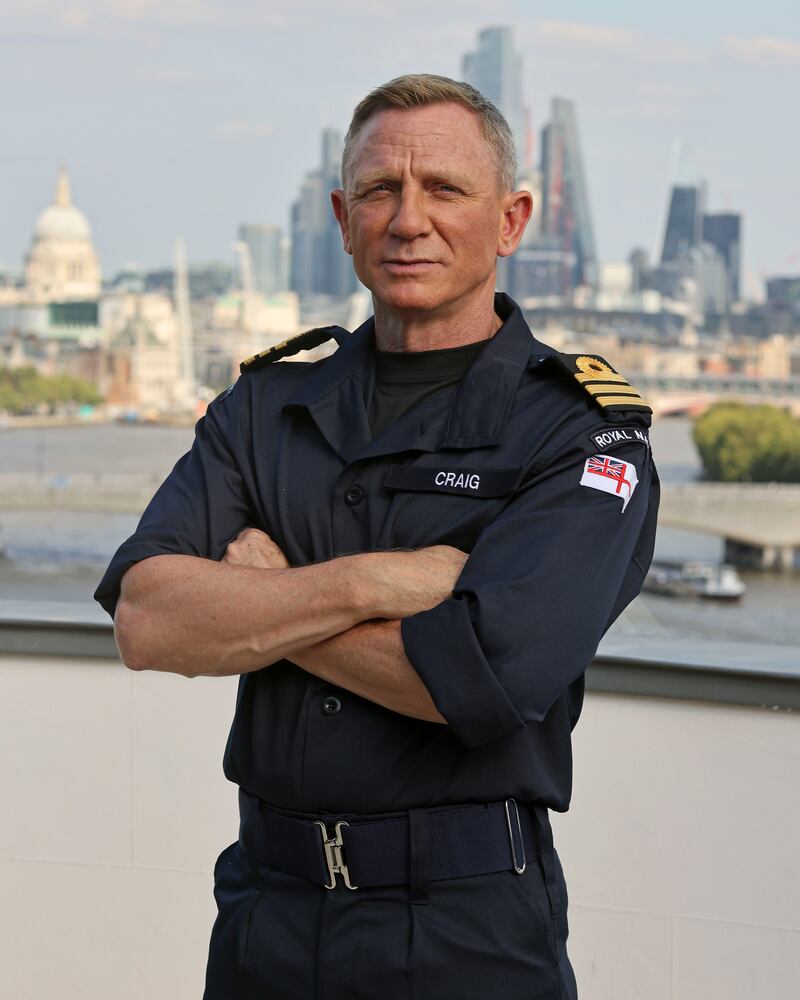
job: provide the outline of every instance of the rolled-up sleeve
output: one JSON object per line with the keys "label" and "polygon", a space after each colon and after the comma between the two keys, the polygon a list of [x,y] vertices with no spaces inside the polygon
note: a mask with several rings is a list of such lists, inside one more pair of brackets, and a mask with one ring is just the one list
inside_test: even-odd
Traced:
{"label": "rolled-up sleeve", "polygon": [[146,508],[134,533],[117,550],[93,596],[113,618],[119,596],[122,577],[133,564],[149,557],[164,554],[180,554],[219,559],[230,541],[246,526],[253,523],[250,504],[241,473],[241,400],[236,395],[237,383],[210,404],[205,415],[196,424],[194,441],[189,452],[179,459]]}
{"label": "rolled-up sleeve", "polygon": [[544,716],[562,692],[586,670],[606,629],[639,591],[652,555],[658,498],[658,483],[648,445],[634,441],[613,448],[613,458],[624,463],[623,478],[634,468],[637,481],[623,510],[627,484],[611,493],[600,487],[609,485],[584,474],[595,449],[587,432],[565,444],[540,470],[534,469],[500,514],[481,532],[454,587],[453,596],[430,610],[405,618],[400,625],[405,652],[452,730],[467,747],[480,746]]}

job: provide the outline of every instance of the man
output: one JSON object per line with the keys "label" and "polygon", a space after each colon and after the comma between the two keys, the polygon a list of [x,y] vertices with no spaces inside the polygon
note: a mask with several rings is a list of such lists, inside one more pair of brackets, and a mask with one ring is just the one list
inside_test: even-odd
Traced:
{"label": "man", "polygon": [[[243,363],[240,379],[209,406],[190,453],[181,459],[113,560],[95,596],[114,617],[118,645],[127,666],[197,675],[241,674],[235,717],[225,755],[225,774],[240,786],[241,836],[216,861],[215,890],[219,913],[211,935],[206,1000],[257,998],[559,998],[577,995],[566,951],[566,891],[546,812],[568,808],[571,780],[570,734],[581,708],[584,674],[603,632],[639,590],[652,552],[658,489],[646,435],[650,411],[632,387],[600,358],[563,356],[534,339],[512,300],[494,294],[496,259],[516,250],[531,212],[530,194],[514,190],[514,146],[503,116],[473,88],[436,76],[407,76],[376,90],[357,107],[344,145],[343,188],[332,193],[333,207],[358,276],[373,293],[374,318],[352,334],[333,328],[312,332]],[[330,357],[307,365],[274,362],[333,336],[340,345]]]}

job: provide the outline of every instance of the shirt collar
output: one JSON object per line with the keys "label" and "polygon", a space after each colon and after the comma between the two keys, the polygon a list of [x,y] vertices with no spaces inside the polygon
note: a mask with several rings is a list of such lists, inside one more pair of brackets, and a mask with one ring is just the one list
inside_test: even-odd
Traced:
{"label": "shirt collar", "polygon": [[496,293],[494,309],[504,322],[475,360],[453,394],[436,395],[394,422],[375,438],[371,437],[365,403],[371,393],[374,382],[375,318],[370,319],[351,334],[342,333],[338,350],[317,367],[283,405],[305,407],[329,442],[347,461],[404,450],[436,451],[442,448],[469,448],[495,445],[501,440],[521,377],[533,354],[543,357],[556,352],[534,338],[517,304],[508,295]]}
{"label": "shirt collar", "polygon": [[443,443],[444,447],[479,447],[500,443],[510,413],[521,377],[533,353],[542,356],[553,350],[536,341],[518,305],[505,293],[496,293],[495,298],[495,311],[504,322],[472,365],[459,385],[450,411],[448,424]]}

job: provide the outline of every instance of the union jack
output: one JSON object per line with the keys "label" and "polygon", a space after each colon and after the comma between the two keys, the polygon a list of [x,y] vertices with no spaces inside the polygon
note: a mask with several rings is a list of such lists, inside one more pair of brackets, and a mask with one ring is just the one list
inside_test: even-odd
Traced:
{"label": "union jack", "polygon": [[606,477],[616,481],[616,493],[621,494],[623,485],[631,487],[631,482],[625,476],[627,463],[609,456],[598,455],[588,459],[585,472]]}

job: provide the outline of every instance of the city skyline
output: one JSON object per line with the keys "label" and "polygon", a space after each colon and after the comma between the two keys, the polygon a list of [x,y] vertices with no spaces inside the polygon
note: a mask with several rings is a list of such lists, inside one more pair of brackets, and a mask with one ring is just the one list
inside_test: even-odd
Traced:
{"label": "city skyline", "polygon": [[[761,11],[726,16],[724,32],[701,12],[683,27],[684,38],[630,8],[601,24],[577,20],[586,10],[576,9],[573,21],[543,20],[557,15],[556,4],[537,4],[537,21],[525,17],[523,4],[469,2],[456,23],[449,1],[429,22],[438,30],[420,36],[413,19],[374,15],[351,0],[337,22],[305,4],[291,18],[282,4],[270,5],[271,25],[235,3],[223,15],[213,2],[203,7],[204,17],[175,4],[91,4],[61,12],[45,27],[46,0],[33,18],[6,4],[1,14],[4,85],[21,87],[26,99],[10,103],[0,153],[0,182],[3,192],[0,261],[7,268],[19,268],[29,241],[31,223],[48,202],[56,170],[62,162],[69,168],[76,201],[90,219],[106,277],[133,261],[148,269],[168,263],[175,236],[185,236],[191,260],[231,259],[238,226],[243,223],[289,225],[289,211],[303,177],[317,163],[319,136],[325,126],[344,130],[352,106],[369,87],[403,71],[431,71],[459,77],[461,62],[485,27],[509,25],[523,57],[524,100],[532,110],[532,133],[538,135],[553,96],[570,97],[578,106],[585,167],[600,261],[623,260],[634,245],[645,245],[655,259],[662,242],[671,146],[683,138],[693,172],[709,181],[712,213],[733,209],[746,219],[742,290],[752,296],[759,278],[800,271],[800,236],[788,206],[796,203],[799,138],[786,127],[800,89],[800,43],[787,36],[787,26],[798,32],[778,3],[766,3]],[[303,38],[293,67],[280,47]],[[303,35],[309,24],[325,30]],[[412,0],[412,16],[424,9]]]}

